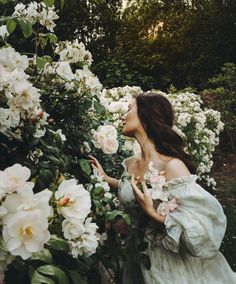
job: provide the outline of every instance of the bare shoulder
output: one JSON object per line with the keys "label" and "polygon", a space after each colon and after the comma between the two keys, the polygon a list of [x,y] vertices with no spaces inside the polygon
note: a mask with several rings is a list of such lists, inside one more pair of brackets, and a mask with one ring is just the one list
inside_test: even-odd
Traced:
{"label": "bare shoulder", "polygon": [[191,174],[188,169],[184,162],[181,160],[177,158],[175,158],[166,163],[165,170],[166,179],[169,180],[174,178],[183,176],[187,176]]}
{"label": "bare shoulder", "polygon": [[125,165],[128,169],[130,165],[134,162],[138,160],[138,157],[135,155],[134,155],[130,157],[125,159],[124,162]]}

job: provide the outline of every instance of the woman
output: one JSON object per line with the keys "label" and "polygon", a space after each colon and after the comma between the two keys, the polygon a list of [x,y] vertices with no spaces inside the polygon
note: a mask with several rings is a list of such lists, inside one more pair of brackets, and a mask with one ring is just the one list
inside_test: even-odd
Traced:
{"label": "woman", "polygon": [[[236,274],[232,271],[224,257],[218,250],[226,230],[226,219],[222,207],[216,199],[196,183],[195,167],[189,155],[184,152],[182,139],[172,128],[174,119],[173,112],[170,102],[164,96],[153,93],[142,93],[133,99],[130,105],[129,110],[124,119],[123,134],[136,139],[141,147],[141,154],[127,159],[123,163],[125,171],[120,180],[107,176],[99,163],[95,158],[91,157],[92,166],[102,175],[112,188],[118,188],[120,201],[124,208],[128,209],[134,202],[138,203],[148,219],[165,230],[160,230],[150,238],[144,239],[149,243],[145,253],[151,261],[150,270],[140,262],[141,272],[130,256],[124,267],[123,283],[170,284],[201,283],[212,284],[221,283],[230,284],[236,283]],[[154,205],[153,192],[159,202],[157,209]],[[148,188],[147,177],[151,177],[149,181],[152,191]],[[149,171],[154,174],[159,173],[153,178]],[[150,232],[147,224],[147,232]]]}

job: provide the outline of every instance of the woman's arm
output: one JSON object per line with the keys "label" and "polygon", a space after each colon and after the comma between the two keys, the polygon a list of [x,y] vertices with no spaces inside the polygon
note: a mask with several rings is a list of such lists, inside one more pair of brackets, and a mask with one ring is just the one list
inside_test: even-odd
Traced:
{"label": "woman's arm", "polygon": [[112,177],[106,175],[104,178],[104,180],[108,183],[111,188],[116,189],[118,188],[119,180]]}
{"label": "woman's arm", "polygon": [[103,175],[103,178],[108,184],[111,188],[116,189],[118,188],[119,180],[109,176],[106,174],[98,160],[94,157],[90,155],[89,156],[91,165],[102,177]]}

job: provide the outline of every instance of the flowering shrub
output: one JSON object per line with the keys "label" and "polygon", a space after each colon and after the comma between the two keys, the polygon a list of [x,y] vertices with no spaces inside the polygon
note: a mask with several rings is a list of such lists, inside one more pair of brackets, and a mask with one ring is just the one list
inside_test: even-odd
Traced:
{"label": "flowering shrub", "polygon": [[[216,184],[213,178],[210,177],[211,168],[213,164],[212,157],[216,147],[219,143],[219,135],[222,130],[224,125],[220,119],[220,113],[212,109],[204,108],[201,98],[197,95],[188,91],[176,92],[167,94],[167,93],[156,91],[170,100],[175,114],[175,124],[173,128],[185,141],[187,146],[184,150],[192,155],[197,165],[199,178],[205,182],[210,187],[215,188]],[[121,88],[115,88],[103,91],[100,97],[100,103],[113,115],[110,119],[120,132],[121,129],[121,117],[126,110],[128,105],[132,99],[133,95],[141,92],[141,89],[137,87],[129,87],[128,86]],[[124,137],[123,150],[129,151],[135,153],[139,152],[140,148],[133,139]]]}
{"label": "flowering shrub", "polygon": [[203,103],[200,96],[187,91],[183,92],[166,94],[166,96],[170,101],[173,107],[176,117],[174,129],[183,137],[187,144],[186,151],[192,154],[193,157],[196,162],[198,171],[197,173],[200,179],[206,182],[207,185],[215,189],[216,184],[213,178],[210,177],[211,168],[213,164],[212,157],[216,147],[219,143],[219,135],[222,130],[224,125],[220,119],[220,113],[212,109],[203,108]]}
{"label": "flowering shrub", "polygon": [[11,47],[8,47],[0,49],[0,88],[1,92],[0,113],[0,132],[9,137],[9,138],[13,136],[21,140],[24,133],[21,133],[26,126],[26,124],[31,126],[34,136],[39,138],[45,134],[45,130],[44,125],[47,124],[47,113],[42,111],[40,103],[40,95],[39,90],[32,85],[28,80],[29,76],[25,72],[25,70],[28,66],[28,60],[27,56],[22,56]]}
{"label": "flowering shrub", "polygon": [[235,96],[236,88],[235,78],[236,76],[236,65],[232,63],[225,63],[221,68],[220,73],[208,80],[211,88],[206,90],[202,94],[202,98],[205,103],[210,107],[220,112],[222,117],[222,121],[224,122],[225,126],[224,131],[222,136],[221,134],[222,141],[221,146],[228,150],[230,145],[233,151],[235,150],[236,140],[236,118],[235,114],[236,94]]}
{"label": "flowering shrub", "polygon": [[38,252],[42,250],[44,245],[50,238],[50,234],[48,230],[49,223],[48,222],[48,218],[52,216],[52,207],[48,204],[52,194],[48,189],[35,194],[33,192],[34,183],[27,181],[30,176],[30,169],[23,167],[19,164],[16,164],[11,167],[7,168],[0,173],[1,177],[1,190],[2,196],[1,201],[1,215],[3,228],[2,237],[9,252],[13,255],[18,255],[27,260],[34,252]]}
{"label": "flowering shrub", "polygon": [[[109,186],[96,171],[92,171],[87,158],[87,153],[92,152],[98,157],[107,173],[118,177],[121,172],[121,161],[130,154],[139,152],[140,148],[136,141],[121,135],[121,117],[126,113],[132,97],[142,91],[139,87],[126,87],[103,90],[98,78],[89,69],[93,59],[90,52],[86,50],[84,45],[76,40],[60,42],[52,32],[58,16],[52,1],[45,1],[40,3],[32,2],[26,5],[19,3],[15,8],[13,15],[5,18],[6,24],[0,27],[0,35],[3,46],[0,50],[0,194],[1,201],[0,212],[2,234],[0,252],[5,261],[0,270],[4,272],[7,263],[14,262],[8,266],[7,281],[14,283],[16,272],[21,272],[22,283],[79,283],[83,278],[90,282],[90,275],[95,275],[99,277],[97,264],[100,260],[105,266],[119,273],[119,258],[122,254],[114,224],[118,218],[122,218],[129,225],[131,221],[130,217],[120,209],[117,195],[110,190]],[[176,129],[188,143],[186,150],[192,153],[199,165],[199,172],[203,179],[211,181],[208,176],[211,166],[211,156],[218,141],[218,136],[222,126],[219,113],[211,110],[203,110],[198,96],[186,92],[179,94],[165,94],[172,102],[177,115],[176,120]],[[25,38],[32,37],[35,44],[35,55],[30,58],[20,54],[5,42],[14,31],[17,24],[20,27]],[[47,44],[54,52],[52,57],[48,55]],[[175,206],[173,201],[168,207],[171,211]],[[25,270],[21,271],[23,265]]]}
{"label": "flowering shrub", "polygon": [[43,26],[48,30],[52,32],[53,32],[56,25],[53,21],[59,18],[56,11],[54,6],[50,7],[48,6],[43,2],[38,3],[34,1],[33,1],[26,5],[22,3],[20,3],[15,6],[15,10],[12,16],[16,16],[18,18],[23,18],[28,21],[33,25],[37,23],[39,23]]}
{"label": "flowering shrub", "polygon": [[[49,7],[42,3],[32,2],[26,5],[18,3],[11,18],[6,17],[6,26],[1,26],[0,40],[5,44],[0,50],[0,110],[1,114],[0,125],[0,194],[1,202],[0,213],[2,233],[0,251],[4,262],[0,269],[2,274],[7,265],[13,261],[8,267],[9,271],[6,275],[6,282],[16,282],[15,275],[19,275],[21,283],[54,283],[52,277],[61,283],[75,283],[82,282],[82,277],[89,281],[89,271],[94,270],[98,274],[97,259],[101,259],[109,268],[119,254],[119,248],[115,249],[116,238],[112,224],[118,215],[130,222],[128,215],[117,209],[118,200],[109,187],[96,172],[92,172],[85,153],[91,150],[87,141],[91,141],[92,136],[90,130],[98,128],[103,110],[98,98],[101,93],[102,86],[97,77],[89,70],[92,60],[90,52],[86,50],[84,45],[76,40],[60,42],[53,33],[45,33],[45,29],[52,32],[55,26],[54,20],[58,17],[54,6]],[[35,35],[34,39],[36,51],[34,56],[29,58],[25,55],[21,55],[5,42],[14,30],[13,26],[19,24],[25,38]],[[115,127],[102,143],[102,149],[109,153],[116,152],[119,143],[113,136],[116,132]],[[55,51],[53,58],[48,55],[45,48],[49,43]],[[45,55],[39,57],[38,50]],[[24,264],[25,270],[20,269]],[[114,248],[109,250],[109,246]],[[108,247],[103,246],[107,243]]]}

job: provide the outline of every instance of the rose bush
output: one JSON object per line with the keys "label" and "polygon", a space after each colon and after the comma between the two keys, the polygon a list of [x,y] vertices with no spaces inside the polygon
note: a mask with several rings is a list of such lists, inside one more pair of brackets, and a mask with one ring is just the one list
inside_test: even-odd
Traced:
{"label": "rose bush", "polygon": [[[60,42],[53,32],[59,12],[53,5],[54,1],[44,1],[40,3],[32,2],[28,4],[17,3],[13,14],[2,18],[0,30],[1,47],[0,52],[0,192],[1,203],[0,210],[1,225],[0,272],[6,271],[6,283],[79,283],[85,280],[89,282],[95,277],[99,277],[99,263],[103,263],[104,267],[113,269],[115,275],[119,276],[119,261],[123,253],[120,249],[122,242],[114,224],[118,218],[122,218],[129,225],[131,221],[130,217],[120,209],[117,194],[111,191],[108,185],[98,173],[92,170],[89,164],[87,154],[92,152],[101,162],[106,172],[118,178],[123,170],[121,163],[124,158],[141,150],[136,140],[121,135],[121,117],[126,113],[132,97],[142,91],[139,87],[131,87],[127,86],[108,90],[104,89],[98,79],[89,69],[92,62],[91,53],[77,40]],[[176,93],[163,94],[171,100],[176,113],[176,129],[186,141],[186,151],[190,151],[197,162],[200,176],[210,184],[214,184],[209,175],[212,164],[211,160],[222,126],[219,113],[203,108],[197,95],[188,92]],[[21,30],[26,41],[31,40],[35,45],[35,53],[29,57],[18,52],[6,42],[17,28]]]}
{"label": "rose bush", "polygon": [[[1,113],[0,126],[0,180],[1,204],[0,210],[1,226],[1,273],[6,273],[5,283],[39,283],[43,282],[74,283],[89,281],[91,277],[99,277],[98,260],[103,262],[106,266],[114,269],[119,250],[116,241],[115,230],[111,225],[118,215],[130,222],[128,215],[117,209],[118,199],[99,175],[91,170],[86,154],[90,150],[87,141],[92,141],[91,130],[99,126],[103,109],[99,102],[98,96],[102,90],[102,86],[97,77],[89,70],[92,60],[90,52],[86,50],[84,45],[76,40],[60,42],[53,33],[58,11],[47,1],[39,3],[33,2],[26,4],[18,3],[13,14],[1,20],[7,24],[1,27],[1,38],[3,45],[0,51],[0,109]],[[27,41],[28,36],[35,42],[35,55],[31,57],[20,54],[5,41],[11,36],[18,25]],[[104,151],[110,153],[117,151],[118,141],[112,136],[117,132],[113,127],[113,132],[108,132],[108,137],[101,146]],[[54,57],[50,56],[50,51],[54,49]]]}

